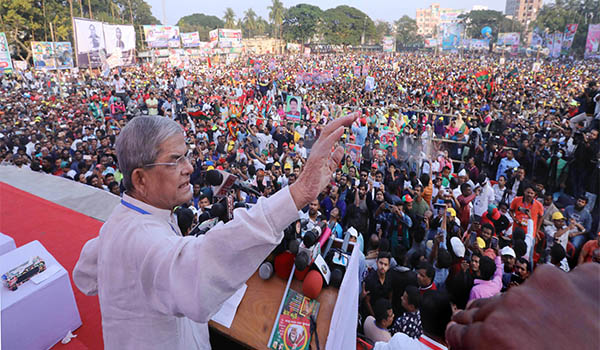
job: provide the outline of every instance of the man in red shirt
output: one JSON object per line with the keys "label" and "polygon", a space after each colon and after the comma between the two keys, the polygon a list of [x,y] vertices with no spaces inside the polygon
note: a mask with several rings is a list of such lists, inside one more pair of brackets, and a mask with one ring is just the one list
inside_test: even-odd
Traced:
{"label": "man in red shirt", "polygon": [[600,248],[600,233],[599,231],[595,240],[591,240],[585,243],[583,246],[578,259],[578,265],[580,265],[584,263],[591,262],[593,261],[593,258],[594,252]]}
{"label": "man in red shirt", "polygon": [[541,225],[544,209],[542,204],[535,199],[535,192],[532,186],[527,186],[523,196],[518,196],[511,202],[510,209],[510,214],[514,221],[514,225],[521,227],[527,233],[527,222],[530,217],[533,221],[534,235],[537,239],[541,238],[539,229]]}
{"label": "man in red shirt", "polygon": [[460,205],[460,208],[458,208],[458,217],[461,223],[461,228],[462,226],[463,231],[466,230],[469,224],[470,212],[470,208],[469,204],[478,194],[481,190],[479,187],[474,194],[470,185],[466,183],[462,183],[460,189],[462,194],[458,196],[457,200]]}

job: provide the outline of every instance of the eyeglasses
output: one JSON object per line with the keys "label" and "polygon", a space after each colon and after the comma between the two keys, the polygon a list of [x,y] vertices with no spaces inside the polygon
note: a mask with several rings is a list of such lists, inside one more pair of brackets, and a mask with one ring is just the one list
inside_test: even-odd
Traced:
{"label": "eyeglasses", "polygon": [[170,162],[152,163],[144,165],[143,167],[162,166],[166,166],[170,168],[182,168],[186,163],[192,164],[193,159],[192,157],[185,154],[180,156],[174,161],[176,162]]}

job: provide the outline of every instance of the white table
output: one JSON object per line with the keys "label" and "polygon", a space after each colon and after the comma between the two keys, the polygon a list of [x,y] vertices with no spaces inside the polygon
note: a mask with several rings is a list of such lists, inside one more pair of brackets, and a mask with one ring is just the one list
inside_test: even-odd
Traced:
{"label": "white table", "polygon": [[4,285],[0,286],[1,310],[1,331],[2,337],[1,341],[2,349],[12,349],[33,350],[48,349],[65,337],[69,331],[75,330],[82,324],[71,286],[68,273],[37,240],[27,244],[0,256],[0,275],[25,262],[34,256],[39,256],[45,261],[47,270],[57,265],[58,271],[39,284],[35,284],[32,280],[25,282],[15,291],[11,291]]}
{"label": "white table", "polygon": [[[16,248],[16,246],[13,238],[2,233],[0,233],[0,255],[2,255]],[[5,272],[0,272],[0,275],[4,273]]]}

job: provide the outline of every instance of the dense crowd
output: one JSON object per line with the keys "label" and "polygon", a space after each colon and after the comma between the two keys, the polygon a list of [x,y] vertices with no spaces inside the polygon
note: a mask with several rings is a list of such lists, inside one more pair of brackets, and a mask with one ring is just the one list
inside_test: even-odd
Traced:
{"label": "dense crowd", "polygon": [[[128,120],[154,114],[174,119],[184,127],[189,150],[186,158],[193,164],[193,200],[176,209],[181,230],[186,235],[214,198],[204,174],[213,169],[228,171],[266,197],[296,180],[322,127],[330,120],[353,111],[361,111],[361,116],[342,138],[347,153],[326,190],[300,214],[302,218],[315,223],[326,221],[338,238],[351,234],[360,250],[361,314],[360,329],[370,341],[388,342],[396,332],[417,339],[425,330],[432,339],[443,340],[443,330],[435,330],[429,314],[421,320],[420,310],[436,308],[422,297],[434,290],[445,291],[452,306],[463,310],[470,300],[493,296],[524,282],[539,264],[551,264],[565,271],[585,262],[600,262],[600,233],[598,216],[600,91],[597,86],[598,66],[590,62],[545,62],[536,68],[530,58],[407,53],[392,55],[375,54],[299,55],[244,57],[232,62],[174,68],[159,63],[142,63],[105,74],[87,70],[56,73],[36,71],[3,76],[0,86],[0,160],[5,164],[63,177],[121,195],[121,177],[114,149],[115,140]],[[287,96],[294,96],[299,104],[299,118],[286,113]],[[235,201],[254,204],[257,196],[236,190]],[[375,87],[364,89],[367,77],[374,77]]]}

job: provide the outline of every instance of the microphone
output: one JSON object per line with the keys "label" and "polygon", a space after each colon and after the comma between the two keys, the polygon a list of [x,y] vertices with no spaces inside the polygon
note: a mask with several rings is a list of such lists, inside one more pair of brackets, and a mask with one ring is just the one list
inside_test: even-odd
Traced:
{"label": "microphone", "polygon": [[230,173],[222,171],[216,170],[210,170],[206,172],[205,178],[206,182],[212,186],[217,187],[221,187],[214,191],[215,196],[222,196],[226,195],[230,188],[238,189],[247,193],[252,194],[258,197],[262,196],[259,192],[250,186],[245,183],[240,181],[236,176]]}
{"label": "microphone", "polygon": [[274,265],[269,262],[264,262],[260,265],[259,270],[259,277],[264,280],[268,280],[272,276],[274,272],[274,267],[272,266]]}
{"label": "microphone", "polygon": [[190,235],[198,236],[204,234],[215,226],[218,222],[221,217],[227,213],[226,209],[223,205],[219,203],[214,203],[210,209],[201,214],[198,218],[198,225],[191,231]]}

